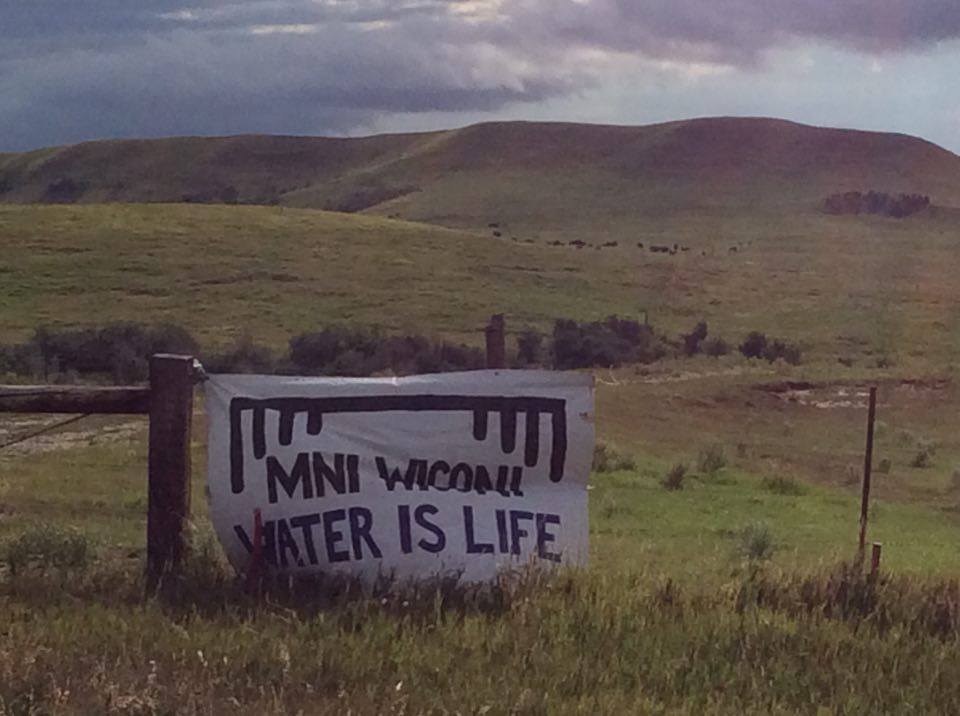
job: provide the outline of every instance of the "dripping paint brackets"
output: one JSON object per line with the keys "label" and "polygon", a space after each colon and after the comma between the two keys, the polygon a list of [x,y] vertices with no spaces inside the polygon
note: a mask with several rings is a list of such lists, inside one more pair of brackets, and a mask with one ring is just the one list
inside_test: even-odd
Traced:
{"label": "dripping paint brackets", "polygon": [[248,411],[252,413],[253,456],[259,460],[266,455],[266,411],[276,411],[279,415],[278,443],[285,446],[292,444],[295,419],[298,414],[307,414],[306,434],[317,435],[323,430],[324,415],[342,413],[424,412],[467,412],[473,414],[473,437],[479,441],[485,440],[488,432],[488,417],[492,411],[500,416],[502,452],[509,455],[516,449],[517,413],[525,413],[524,462],[529,468],[537,465],[540,442],[540,414],[550,414],[551,420],[550,480],[557,483],[563,478],[567,447],[566,400],[557,398],[459,395],[384,395],[370,396],[317,398],[293,397],[262,398],[236,397],[230,400],[230,467],[231,489],[235,495],[244,491],[243,414]]}

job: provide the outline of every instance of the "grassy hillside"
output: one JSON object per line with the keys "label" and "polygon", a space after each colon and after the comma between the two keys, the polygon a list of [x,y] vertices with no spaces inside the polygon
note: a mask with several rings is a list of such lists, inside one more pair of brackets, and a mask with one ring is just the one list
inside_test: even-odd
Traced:
{"label": "grassy hillside", "polygon": [[123,319],[174,321],[194,330],[207,345],[221,345],[246,331],[279,348],[293,334],[333,323],[352,322],[479,341],[478,329],[493,312],[506,312],[514,332],[528,325],[548,329],[557,316],[594,320],[613,313],[638,317],[646,311],[655,326],[674,334],[705,318],[714,333],[735,342],[754,329],[803,343],[810,360],[836,366],[839,357],[861,367],[876,366],[878,360],[943,367],[955,361],[960,349],[960,318],[952,308],[960,298],[955,280],[957,215],[940,209],[902,222],[879,218],[829,217],[815,212],[775,215],[693,213],[635,223],[634,238],[649,243],[677,243],[691,249],[674,255],[653,254],[630,241],[609,248],[553,246],[542,240],[531,243],[380,218],[271,207],[109,205],[101,206],[0,207],[2,301],[0,305],[0,340],[24,339],[36,325],[88,325]]}
{"label": "grassy hillside", "polygon": [[[801,343],[805,358],[800,366],[703,356],[597,372],[597,435],[631,460],[590,478],[591,566],[583,573],[509,590],[493,599],[436,592],[387,599],[329,595],[300,601],[280,593],[258,601],[231,580],[211,542],[203,492],[206,438],[201,400],[195,419],[193,509],[197,553],[184,580],[163,598],[143,598],[146,421],[97,416],[0,453],[0,713],[297,713],[839,713],[956,713],[960,566],[960,442],[955,429],[960,393],[953,380],[960,351],[960,285],[955,282],[960,215],[940,207],[907,220],[719,208],[640,216],[629,224],[632,240],[599,249],[607,237],[580,231],[589,247],[552,246],[544,239],[444,228],[387,218],[275,207],[112,205],[0,207],[0,342],[24,339],[36,325],[96,325],[122,319],[181,322],[212,347],[247,332],[279,352],[291,334],[342,321],[476,341],[490,312],[505,312],[511,333],[531,324],[547,330],[557,316],[648,315],[654,326],[676,336],[702,318],[732,344],[754,329]],[[883,542],[883,577],[876,584],[836,574],[832,566],[854,554],[865,415],[864,388],[881,385],[870,538]],[[69,549],[37,525],[77,529],[90,562],[11,574],[5,563],[33,548],[46,560],[68,557]],[[0,416],[0,444],[58,418]],[[686,245],[691,250],[663,256],[635,246],[637,242]],[[689,468],[679,490],[667,490],[663,478],[679,463]]]}
{"label": "grassy hillside", "polygon": [[477,230],[493,223],[522,238],[565,236],[587,233],[625,240],[632,238],[635,222],[666,214],[712,209],[721,218],[726,210],[781,210],[785,205],[810,208],[835,191],[868,190],[927,193],[939,205],[960,206],[960,157],[922,140],[908,136],[811,127],[778,120],[721,118],[686,121],[639,127],[514,122],[485,124],[442,132],[343,139],[257,136],[104,141],[0,157],[0,202],[176,202],[277,204],[344,211],[360,211]]}

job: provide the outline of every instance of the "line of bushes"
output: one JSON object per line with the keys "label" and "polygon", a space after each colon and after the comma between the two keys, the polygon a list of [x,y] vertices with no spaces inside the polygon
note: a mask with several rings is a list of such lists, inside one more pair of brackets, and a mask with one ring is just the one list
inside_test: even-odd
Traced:
{"label": "line of bushes", "polygon": [[[210,372],[364,376],[383,374],[403,375],[480,369],[485,365],[484,353],[475,347],[419,335],[386,334],[377,330],[347,326],[335,326],[293,337],[282,356],[245,335],[221,351],[203,351],[195,338],[180,326],[165,324],[152,326],[135,323],[115,323],[103,327],[55,330],[40,327],[25,344],[0,345],[0,375],[11,374],[51,381],[71,382],[82,377],[95,377],[123,384],[146,380],[149,356],[156,353],[179,353],[199,356]],[[719,357],[734,350],[724,339],[709,336],[707,324],[700,321],[691,332],[674,337],[659,334],[646,323],[612,316],[599,322],[579,322],[569,319],[557,319],[551,336],[529,329],[518,334],[511,362],[512,367],[545,367],[564,370],[654,362],[669,357],[704,355]],[[746,357],[800,362],[800,348],[753,332],[739,348]]]}

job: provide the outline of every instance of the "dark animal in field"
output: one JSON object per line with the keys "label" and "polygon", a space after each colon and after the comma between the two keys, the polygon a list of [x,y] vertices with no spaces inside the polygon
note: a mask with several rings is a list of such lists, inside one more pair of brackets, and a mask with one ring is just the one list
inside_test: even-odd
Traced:
{"label": "dark animal in field", "polygon": [[642,249],[644,248],[644,244],[642,242],[638,242],[637,244],[637,248]]}
{"label": "dark animal in field", "polygon": [[587,245],[584,241],[580,240],[574,240],[569,242],[569,245],[574,246],[579,249]]}
{"label": "dark animal in field", "polygon": [[494,237],[498,238],[502,237],[502,232],[496,230],[492,232]]}
{"label": "dark animal in field", "polygon": [[729,252],[731,253],[735,253],[739,250],[737,246],[733,246],[729,248]]}
{"label": "dark animal in field", "polygon": [[606,247],[618,247],[619,243],[616,241],[608,241],[601,246]]}
{"label": "dark animal in field", "polygon": [[690,251],[690,247],[689,247],[683,246],[685,247],[681,247],[681,251],[683,252],[687,252]]}
{"label": "dark animal in field", "polygon": [[669,246],[659,245],[650,245],[650,251],[654,253],[670,253],[671,250]]}
{"label": "dark animal in field", "polygon": [[499,223],[493,222],[491,223],[489,223],[488,226],[489,228],[496,229],[500,227]]}
{"label": "dark animal in field", "polygon": [[531,239],[526,239],[522,242],[529,244],[534,244],[535,242],[535,240]]}
{"label": "dark animal in field", "polygon": [[548,245],[553,246],[564,246],[563,242],[562,242],[558,240],[550,241]]}

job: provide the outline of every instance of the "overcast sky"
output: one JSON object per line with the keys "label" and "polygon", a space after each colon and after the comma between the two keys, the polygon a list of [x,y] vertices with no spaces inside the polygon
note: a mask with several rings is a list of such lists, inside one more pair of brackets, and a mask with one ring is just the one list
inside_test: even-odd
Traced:
{"label": "overcast sky", "polygon": [[960,153],[960,0],[0,0],[0,152],[97,138],[236,133],[351,134],[443,128],[494,119],[544,119],[636,124],[699,116],[728,115],[776,116],[814,124],[904,132],[919,135]]}

